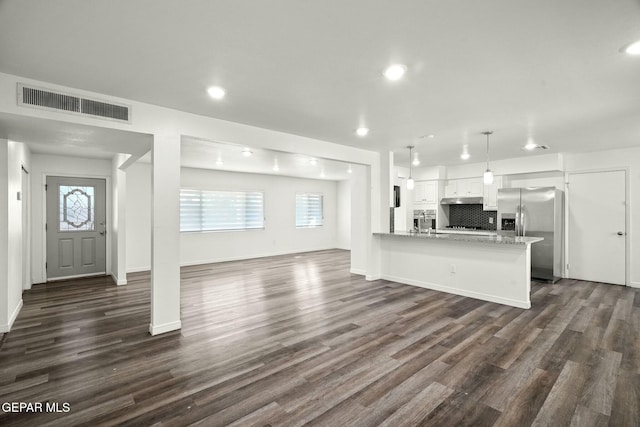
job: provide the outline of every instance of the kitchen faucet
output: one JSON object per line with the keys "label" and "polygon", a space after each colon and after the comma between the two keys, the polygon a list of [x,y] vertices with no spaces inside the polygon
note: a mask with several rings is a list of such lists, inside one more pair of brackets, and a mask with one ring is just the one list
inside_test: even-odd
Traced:
{"label": "kitchen faucet", "polygon": [[419,217],[418,226],[418,232],[419,234],[422,233],[422,227],[423,221],[420,220],[424,220],[425,225],[427,220],[426,214],[426,210],[422,210]]}

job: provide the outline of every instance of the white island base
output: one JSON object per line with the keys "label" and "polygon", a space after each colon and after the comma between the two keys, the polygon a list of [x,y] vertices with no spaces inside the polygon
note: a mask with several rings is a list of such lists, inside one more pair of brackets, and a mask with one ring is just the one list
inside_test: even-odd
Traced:
{"label": "white island base", "polygon": [[411,233],[375,233],[375,238],[379,239],[381,278],[392,281],[526,309],[531,308],[530,295],[531,269],[531,244],[543,240],[539,238],[492,236],[465,236],[448,234],[418,235]]}

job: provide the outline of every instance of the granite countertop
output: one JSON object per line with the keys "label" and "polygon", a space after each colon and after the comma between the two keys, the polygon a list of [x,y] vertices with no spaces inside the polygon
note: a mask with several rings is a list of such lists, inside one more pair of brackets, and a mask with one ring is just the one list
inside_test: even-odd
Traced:
{"label": "granite countertop", "polygon": [[483,230],[477,229],[473,230],[451,229],[446,228],[448,229],[437,229],[436,232],[439,233],[460,234],[479,235],[495,235],[498,233],[494,230]]}
{"label": "granite countertop", "polygon": [[444,233],[439,232],[433,233],[426,233],[404,232],[398,231],[400,232],[388,233],[373,233],[373,235],[384,236],[404,237],[405,238],[451,241],[472,242],[498,244],[527,245],[544,240],[543,238],[539,237],[508,236],[490,235],[476,235],[466,234]]}

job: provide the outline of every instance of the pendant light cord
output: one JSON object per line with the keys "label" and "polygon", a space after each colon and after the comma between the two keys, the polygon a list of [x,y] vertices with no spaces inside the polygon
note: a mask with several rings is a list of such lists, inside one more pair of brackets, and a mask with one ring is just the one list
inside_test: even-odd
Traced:
{"label": "pendant light cord", "polygon": [[487,172],[489,169],[489,136],[494,132],[492,131],[486,131],[482,133],[485,134],[487,139],[486,140],[486,156]]}
{"label": "pendant light cord", "polygon": [[487,132],[486,137],[487,137],[486,146],[486,156],[487,170],[489,170],[489,135]]}

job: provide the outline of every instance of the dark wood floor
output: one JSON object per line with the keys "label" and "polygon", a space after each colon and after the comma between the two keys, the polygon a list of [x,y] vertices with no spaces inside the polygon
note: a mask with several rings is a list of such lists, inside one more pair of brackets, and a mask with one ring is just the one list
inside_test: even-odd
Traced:
{"label": "dark wood floor", "polygon": [[69,413],[0,414],[0,425],[163,425],[242,426],[257,425],[394,426],[411,425],[588,426],[593,425],[640,426],[640,291],[618,286],[566,280],[554,285],[535,283],[530,311],[384,281],[369,282],[349,272],[349,252],[336,250],[191,267],[182,270],[182,331],[153,337],[148,334],[150,288],[148,274],[130,274],[128,286],[115,287],[105,277],[36,286],[24,295],[24,307],[0,351],[0,402],[68,402]]}

